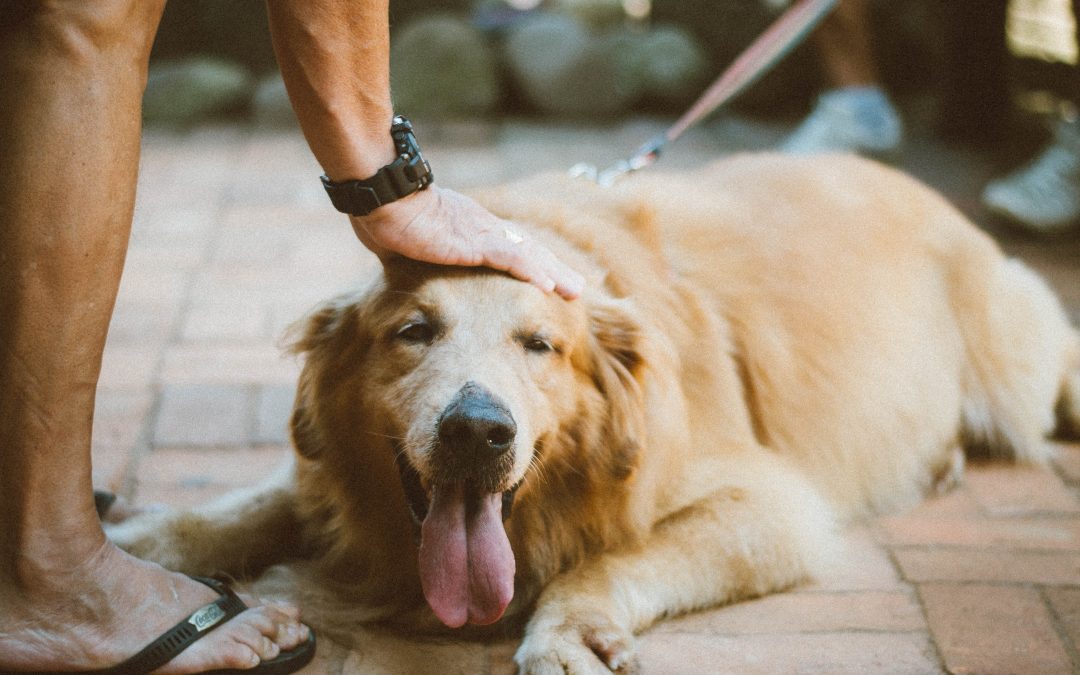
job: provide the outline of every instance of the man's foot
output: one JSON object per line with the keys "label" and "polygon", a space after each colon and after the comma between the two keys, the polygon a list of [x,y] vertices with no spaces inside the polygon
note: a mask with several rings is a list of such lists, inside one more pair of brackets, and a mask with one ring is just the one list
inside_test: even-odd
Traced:
{"label": "man's foot", "polygon": [[[129,658],[190,614],[220,597],[214,590],[186,576],[169,572],[155,565],[127,555],[108,542],[92,560],[75,569],[43,576],[30,575],[21,586],[0,586],[0,671],[22,670],[37,671],[90,670],[114,666]],[[218,669],[249,669],[305,642],[310,630],[299,622],[299,610],[286,605],[254,605],[198,640],[155,673],[167,674],[197,673]]]}
{"label": "man's foot", "polygon": [[876,87],[846,87],[821,94],[813,111],[780,146],[781,151],[790,154],[855,153],[873,156],[887,155],[899,149],[903,134],[902,121],[883,91]]}
{"label": "man's foot", "polygon": [[982,196],[982,202],[991,211],[1031,231],[1045,233],[1065,230],[1080,224],[1080,121],[1060,122],[1050,146],[1030,164],[1012,174],[987,185]]}

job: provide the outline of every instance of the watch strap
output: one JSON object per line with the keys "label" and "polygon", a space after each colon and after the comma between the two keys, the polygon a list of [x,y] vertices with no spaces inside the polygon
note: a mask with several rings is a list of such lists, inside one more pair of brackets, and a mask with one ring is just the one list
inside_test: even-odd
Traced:
{"label": "watch strap", "polygon": [[412,124],[405,118],[397,115],[391,128],[391,134],[399,157],[368,178],[335,183],[325,175],[320,178],[332,203],[337,210],[356,216],[367,215],[377,208],[426,188],[433,180],[433,175],[429,164],[423,157],[412,131]]}

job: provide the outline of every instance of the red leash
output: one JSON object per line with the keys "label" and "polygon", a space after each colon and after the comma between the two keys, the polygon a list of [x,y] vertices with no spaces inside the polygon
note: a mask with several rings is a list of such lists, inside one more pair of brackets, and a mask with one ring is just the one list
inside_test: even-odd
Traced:
{"label": "red leash", "polygon": [[820,21],[832,11],[838,0],[798,0],[761,35],[739,55],[736,59],[680,118],[666,131],[644,144],[628,160],[623,160],[598,173],[595,167],[579,164],[571,169],[571,175],[588,176],[602,185],[611,185],[618,177],[650,165],[656,161],[665,145],[676,140],[689,128],[743,91],[766,73],[804,40]]}

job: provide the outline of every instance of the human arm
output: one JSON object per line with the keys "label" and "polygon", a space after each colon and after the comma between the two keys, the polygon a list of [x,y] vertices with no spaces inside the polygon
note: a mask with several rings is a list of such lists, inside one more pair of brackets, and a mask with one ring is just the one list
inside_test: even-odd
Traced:
{"label": "human arm", "polygon": [[[390,99],[388,0],[267,0],[272,38],[283,78],[306,140],[329,178],[335,182],[369,177],[397,156],[389,131],[394,110]],[[434,184],[428,188],[381,207],[365,217],[350,216],[353,228],[362,243],[383,259],[397,255],[440,264],[492,267],[571,299],[582,292],[583,279],[538,242],[514,236],[511,224],[498,218],[467,197]]]}

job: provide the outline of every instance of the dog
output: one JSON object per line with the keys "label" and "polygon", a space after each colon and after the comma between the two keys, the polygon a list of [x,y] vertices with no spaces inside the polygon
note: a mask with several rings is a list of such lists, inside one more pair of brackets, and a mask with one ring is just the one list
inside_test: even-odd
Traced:
{"label": "dog", "polygon": [[634,668],[634,634],[664,617],[788,589],[828,570],[842,524],[908,507],[960,480],[966,453],[1037,464],[1049,458],[1048,433],[1080,433],[1080,338],[1044,281],[997,246],[935,192],[897,171],[856,157],[792,158],[769,154],[736,156],[692,172],[638,174],[608,188],[561,176],[543,176],[477,193],[477,200],[587,276],[584,296],[569,302],[492,270],[389,261],[367,288],[329,300],[299,326],[292,348],[305,358],[291,420],[296,462],[272,482],[194,511],[139,516],[109,530],[122,547],[183,572],[263,578],[254,585],[292,596],[316,629],[347,641],[350,629],[373,624],[478,637],[525,629],[515,660],[524,673],[605,672]]}

